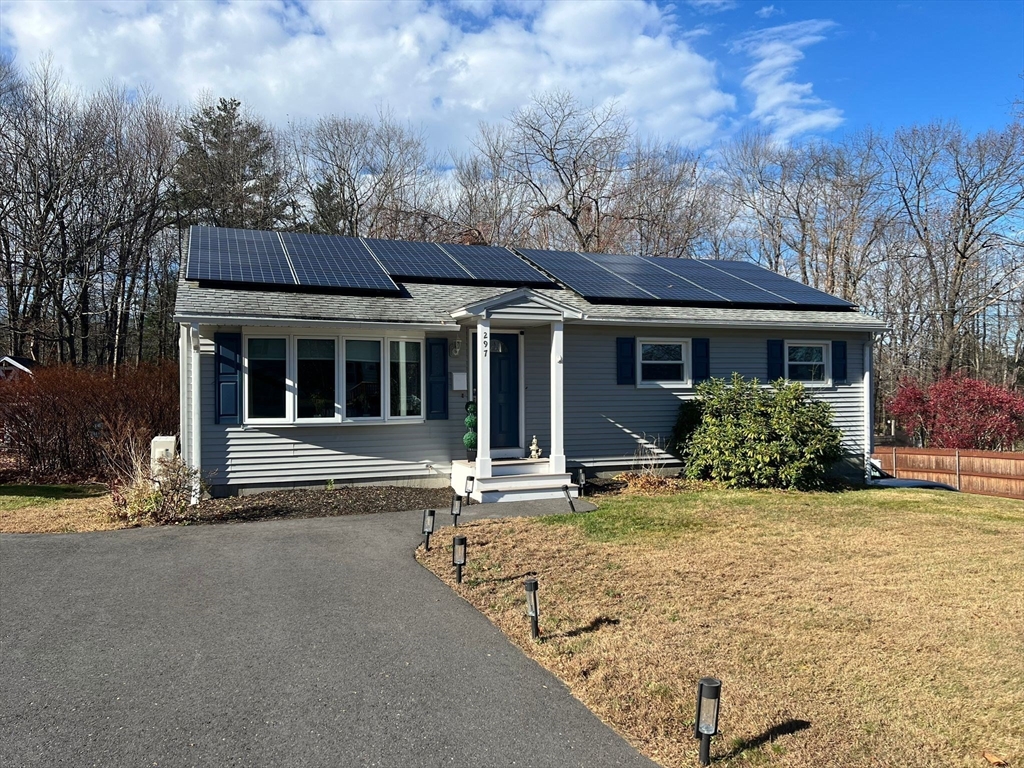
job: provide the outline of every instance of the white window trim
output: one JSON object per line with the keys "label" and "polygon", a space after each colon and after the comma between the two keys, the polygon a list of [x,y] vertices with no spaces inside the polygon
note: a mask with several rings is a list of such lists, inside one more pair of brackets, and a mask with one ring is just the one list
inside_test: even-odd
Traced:
{"label": "white window trim", "polygon": [[[337,337],[323,334],[310,334],[298,333],[290,337],[290,377],[294,382],[295,392],[294,423],[299,425],[336,424],[342,420],[342,410],[338,402],[339,396],[342,392],[341,385],[341,361],[344,356]],[[300,418],[298,414],[298,341],[307,339],[318,340],[330,340],[334,342],[335,350],[335,398],[334,417]]]}
{"label": "white window trim", "polygon": [[[242,365],[243,409],[242,428],[279,427],[334,426],[377,424],[376,425],[421,423],[426,421],[426,374],[425,335],[403,333],[384,335],[350,333],[332,334],[300,332],[273,333],[269,328],[254,327],[242,329]],[[299,339],[332,339],[335,343],[335,418],[298,419],[297,414],[297,400],[298,396],[297,369],[298,365],[297,348]],[[282,419],[253,419],[248,416],[249,398],[249,369],[248,346],[250,338],[263,339],[285,339],[286,346],[286,417]],[[381,416],[346,418],[345,344],[347,340],[378,341],[381,346]],[[390,372],[389,341],[416,342],[420,344],[420,368],[421,416],[390,417]]]}
{"label": "white window trim", "polygon": [[[786,380],[795,383],[800,383],[806,388],[829,388],[833,386],[831,364],[831,341],[824,340],[791,340],[787,339],[784,344],[784,371]],[[791,346],[817,346],[823,348],[823,361],[825,377],[824,381],[807,381],[791,379],[789,375],[789,350]]]}
{"label": "white window trim", "polygon": [[[635,376],[637,388],[692,388],[692,343],[690,338],[673,338],[648,337],[636,339],[635,360]],[[685,379],[680,381],[644,381],[642,375],[642,350],[644,344],[681,344],[683,349],[682,361],[684,368]]]}

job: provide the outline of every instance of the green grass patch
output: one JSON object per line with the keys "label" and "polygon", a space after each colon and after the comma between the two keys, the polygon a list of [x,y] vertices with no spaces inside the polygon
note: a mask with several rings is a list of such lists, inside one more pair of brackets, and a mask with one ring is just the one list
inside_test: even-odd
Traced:
{"label": "green grass patch", "polygon": [[575,513],[537,518],[539,524],[554,526],[574,526],[580,528],[590,540],[605,542],[626,542],[644,538],[657,537],[671,538],[704,527],[707,523],[694,512],[700,502],[701,493],[685,493],[672,496],[659,497],[621,496],[602,500],[599,509],[589,513]]}
{"label": "green grass patch", "polygon": [[44,506],[59,501],[70,499],[83,499],[100,497],[107,493],[107,489],[101,485],[0,485],[0,511],[11,511],[28,507]]}

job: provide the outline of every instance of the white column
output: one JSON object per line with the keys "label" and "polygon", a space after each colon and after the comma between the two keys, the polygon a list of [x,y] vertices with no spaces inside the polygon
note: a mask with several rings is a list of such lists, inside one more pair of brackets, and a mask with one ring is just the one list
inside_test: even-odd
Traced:
{"label": "white column", "polygon": [[549,457],[549,472],[553,474],[561,474],[565,472],[566,459],[564,453],[564,397],[563,388],[564,374],[563,351],[563,321],[556,321],[551,324],[550,387],[551,443]]}
{"label": "white column", "polygon": [[477,325],[476,365],[477,371],[477,456],[475,472],[477,478],[491,478],[490,431],[490,372],[491,368],[489,351],[491,346],[489,318],[481,318]]}
{"label": "white column", "polygon": [[201,337],[198,323],[192,323],[190,336],[192,359],[192,443],[191,457],[193,468],[197,471],[197,477],[192,490],[191,504],[198,504],[201,498],[201,483],[198,474],[202,470],[201,449],[202,425],[202,398],[201,341]]}

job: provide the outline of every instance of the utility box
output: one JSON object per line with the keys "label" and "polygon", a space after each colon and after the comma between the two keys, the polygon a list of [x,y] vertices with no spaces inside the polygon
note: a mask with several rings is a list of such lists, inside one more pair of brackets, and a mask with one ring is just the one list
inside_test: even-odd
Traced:
{"label": "utility box", "polygon": [[162,479],[163,469],[160,461],[165,460],[169,461],[174,459],[176,452],[176,436],[155,436],[151,443],[151,477],[157,480]]}
{"label": "utility box", "polygon": [[452,391],[465,391],[468,389],[467,376],[467,372],[450,372],[451,388]]}

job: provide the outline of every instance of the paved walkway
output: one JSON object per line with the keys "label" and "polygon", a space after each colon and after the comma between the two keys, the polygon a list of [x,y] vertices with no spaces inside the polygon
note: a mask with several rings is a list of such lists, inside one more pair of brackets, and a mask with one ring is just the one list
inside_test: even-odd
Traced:
{"label": "paved walkway", "polygon": [[[418,539],[419,513],[62,535],[0,537],[0,765],[14,766],[391,766],[542,767],[653,766],[602,724],[553,677],[516,649],[482,616],[414,561],[411,552]],[[504,504],[474,507],[467,518],[484,513],[536,513],[543,510]]]}

